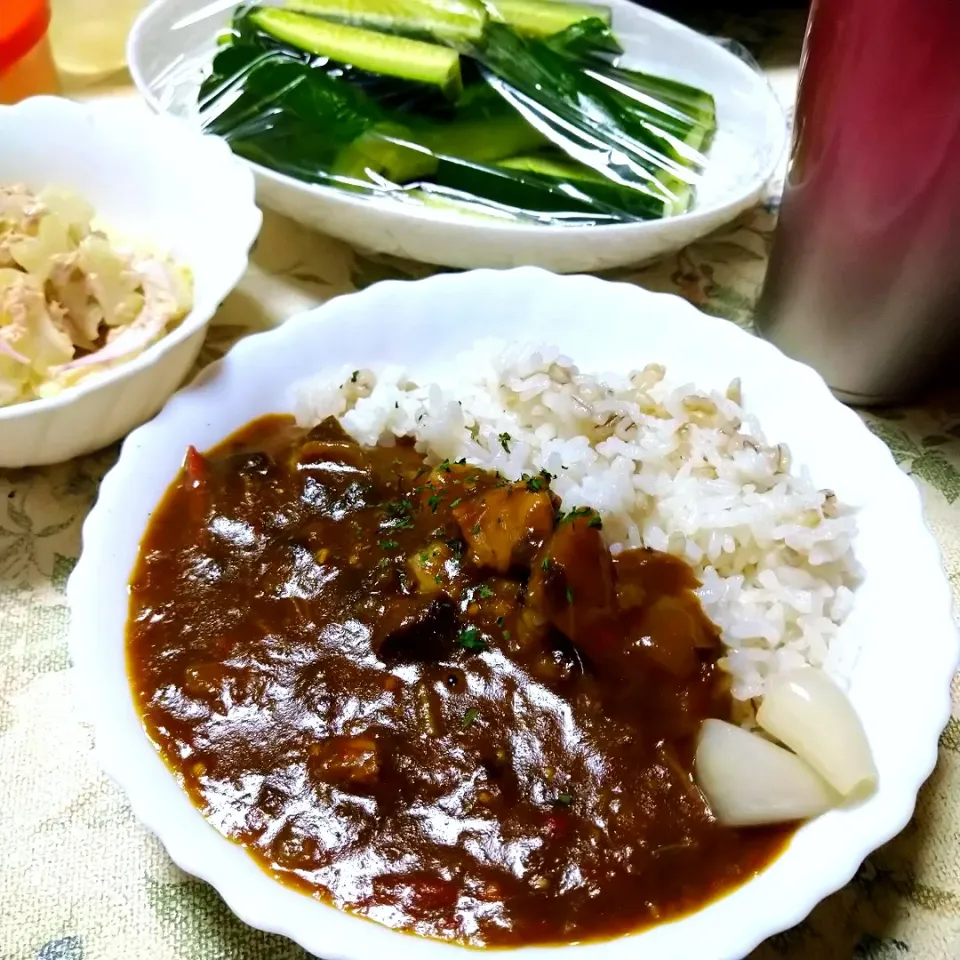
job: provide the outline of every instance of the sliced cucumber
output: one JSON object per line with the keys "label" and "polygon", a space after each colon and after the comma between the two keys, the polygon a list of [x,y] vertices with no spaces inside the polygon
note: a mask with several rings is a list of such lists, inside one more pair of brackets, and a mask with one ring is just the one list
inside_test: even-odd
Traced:
{"label": "sliced cucumber", "polygon": [[572,4],[550,0],[486,0],[490,18],[513,27],[519,34],[530,37],[547,37],[563,31],[572,25],[588,19],[599,19],[609,26],[612,17],[610,8],[585,4]]}
{"label": "sliced cucumber", "polygon": [[502,165],[491,166],[441,159],[435,179],[438,185],[522,210],[553,212],[589,213],[611,219],[631,220],[661,218],[665,212],[663,198],[610,183],[600,183],[584,180],[574,182],[562,177],[546,176],[532,171],[506,168]]}
{"label": "sliced cucumber", "polygon": [[429,131],[418,132],[418,140],[435,154],[455,157],[478,162],[489,162],[496,161],[539,148],[548,143],[543,135],[528,123],[517,113],[511,113],[484,119],[456,121]]}
{"label": "sliced cucumber", "polygon": [[554,184],[567,184],[598,201],[643,219],[658,218],[673,212],[673,204],[660,193],[636,187],[622,185],[606,178],[591,168],[575,162],[542,155],[518,156],[497,163],[497,167],[531,173]]}
{"label": "sliced cucumber", "polygon": [[465,198],[475,197],[516,209],[546,212],[589,212],[594,208],[588,201],[584,202],[546,184],[541,183],[536,176],[492,167],[448,161],[441,161],[435,179],[438,186],[455,192]]}
{"label": "sliced cucumber", "polygon": [[391,124],[379,124],[360,136],[340,152],[332,170],[335,175],[354,180],[370,179],[372,174],[402,185],[431,177],[436,171],[439,157],[449,157],[472,162],[494,162],[521,152],[537,149],[545,144],[543,136],[515,113],[482,120],[459,121],[440,126],[413,131]]}
{"label": "sliced cucumber", "polygon": [[714,97],[709,93],[681,82],[618,67],[600,71],[614,80],[618,79],[641,92],[675,110],[692,125],[701,125],[708,128],[716,127],[716,109]]}
{"label": "sliced cucumber", "polygon": [[404,184],[433,176],[437,168],[437,158],[414,141],[409,131],[385,122],[374,127],[362,134],[340,151],[331,168],[331,175],[355,181],[372,180],[380,177],[396,184]]}
{"label": "sliced cucumber", "polygon": [[285,10],[265,8],[252,13],[251,18],[257,27],[276,39],[305,51],[371,72],[437,86],[449,100],[455,100],[462,89],[459,55],[453,49],[411,39],[378,33],[356,27],[328,22],[317,18]]}
{"label": "sliced cucumber", "polygon": [[286,0],[283,9],[358,26],[371,28],[392,33],[426,35],[450,41],[477,41],[481,39],[489,16],[479,0]]}
{"label": "sliced cucumber", "polygon": [[497,165],[504,168],[530,172],[557,178],[598,183],[606,183],[610,182],[595,170],[584,165],[552,156],[541,155],[517,155],[501,161]]}

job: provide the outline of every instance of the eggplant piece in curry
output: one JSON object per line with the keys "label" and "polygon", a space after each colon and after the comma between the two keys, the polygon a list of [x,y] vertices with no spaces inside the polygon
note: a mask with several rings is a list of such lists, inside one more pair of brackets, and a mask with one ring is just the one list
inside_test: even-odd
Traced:
{"label": "eggplant piece in curry", "polygon": [[128,661],[133,690],[147,732],[206,818],[282,882],[392,927],[464,944],[509,946],[610,938],[692,911],[748,879],[781,851],[791,828],[733,829],[717,825],[691,776],[695,735],[705,717],[731,718],[732,708],[715,629],[700,609],[690,568],[671,556],[644,549],[609,553],[597,514],[582,508],[562,514],[546,473],[512,482],[462,462],[429,466],[411,445],[361,448],[333,418],[306,432],[284,417],[264,417],[205,455],[190,450],[183,470],[152,517],[131,583]]}

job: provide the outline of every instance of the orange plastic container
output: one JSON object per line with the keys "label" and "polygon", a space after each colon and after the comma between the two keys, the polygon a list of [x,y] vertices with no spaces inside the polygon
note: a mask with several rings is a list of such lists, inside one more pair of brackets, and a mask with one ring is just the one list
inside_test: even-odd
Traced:
{"label": "orange plastic container", "polygon": [[34,95],[58,93],[59,84],[47,37],[50,14],[48,0],[0,0],[2,11],[0,15],[0,104],[10,104]]}

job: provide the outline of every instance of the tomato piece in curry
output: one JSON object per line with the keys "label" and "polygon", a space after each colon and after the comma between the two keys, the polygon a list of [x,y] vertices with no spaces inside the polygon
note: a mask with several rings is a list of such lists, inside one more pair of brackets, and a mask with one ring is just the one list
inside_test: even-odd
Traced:
{"label": "tomato piece in curry", "polygon": [[146,731],[205,817],[282,882],[392,927],[470,945],[514,946],[610,938],[691,912],[750,878],[782,850],[791,828],[731,829],[716,824],[692,777],[694,737],[705,717],[731,718],[732,702],[719,659],[718,632],[699,608],[691,569],[668,554],[632,549],[613,557],[603,542],[600,517],[588,509],[561,513],[547,473],[513,482],[462,462],[428,466],[412,445],[362,448],[332,418],[307,432],[281,416],[258,419],[205,456],[194,450],[151,519],[132,579],[127,651],[132,688]]}

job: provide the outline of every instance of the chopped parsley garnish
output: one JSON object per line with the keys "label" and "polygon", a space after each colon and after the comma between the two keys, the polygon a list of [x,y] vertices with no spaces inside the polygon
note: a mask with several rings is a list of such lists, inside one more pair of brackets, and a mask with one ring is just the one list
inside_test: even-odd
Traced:
{"label": "chopped parsley garnish", "polygon": [[541,569],[544,571],[548,571],[551,566],[551,558],[548,556],[543,559],[541,563]]}
{"label": "chopped parsley garnish", "polygon": [[503,632],[503,636],[505,640],[509,640],[511,636],[511,634],[509,630],[504,630]]}
{"label": "chopped parsley garnish", "polygon": [[564,792],[558,795],[556,801],[558,805],[568,806],[572,804],[574,798],[572,794]]}
{"label": "chopped parsley garnish", "polygon": [[561,524],[571,522],[576,519],[592,515],[594,512],[592,508],[588,507],[575,507],[565,514],[561,513],[558,518],[558,523]]}
{"label": "chopped parsley garnish", "polygon": [[505,618],[502,616],[498,616],[496,620],[497,625],[502,628],[503,627],[505,622]]}
{"label": "chopped parsley garnish", "polygon": [[458,465],[466,465],[466,458],[464,457],[456,461],[457,466]]}
{"label": "chopped parsley garnish", "polygon": [[429,553],[426,551],[419,553],[419,559],[422,564],[428,563],[429,558]]}
{"label": "chopped parsley garnish", "polygon": [[476,536],[480,533],[481,527],[480,523],[476,523],[471,531],[472,535]]}
{"label": "chopped parsley garnish", "polygon": [[350,383],[356,383],[358,379],[359,374],[359,370],[354,370],[350,378]]}
{"label": "chopped parsley garnish", "polygon": [[526,488],[532,492],[539,492],[544,488],[545,484],[543,478],[539,476],[526,478]]}
{"label": "chopped parsley garnish", "polygon": [[504,432],[498,435],[498,440],[500,444],[503,448],[505,452],[510,453],[510,449],[509,444],[512,438],[509,433]]}
{"label": "chopped parsley garnish", "polygon": [[433,494],[428,499],[428,504],[432,512],[436,513],[438,505],[441,499],[440,495]]}
{"label": "chopped parsley garnish", "polygon": [[442,463],[438,465],[437,469],[440,471],[447,472],[449,473],[451,469],[451,465],[448,459],[445,459]]}
{"label": "chopped parsley garnish", "polygon": [[458,539],[451,539],[446,541],[452,552],[458,558],[463,554],[463,545]]}
{"label": "chopped parsley garnish", "polygon": [[478,718],[480,714],[479,708],[472,707],[465,711],[461,724],[462,728],[465,729],[472,725]]}
{"label": "chopped parsley garnish", "polygon": [[380,548],[385,550],[394,549],[398,547],[398,542],[393,540],[383,540],[379,542]]}
{"label": "chopped parsley garnish", "polygon": [[452,509],[459,505],[462,501],[462,498],[456,498],[455,500],[451,502],[450,507]]}
{"label": "chopped parsley garnish", "polygon": [[444,583],[444,578],[441,574],[437,574],[434,578],[435,583],[440,584]]}
{"label": "chopped parsley garnish", "polygon": [[587,527],[598,529],[602,529],[602,520],[600,516],[595,514],[590,520]]}
{"label": "chopped parsley garnish", "polygon": [[567,602],[572,604],[574,599],[574,594],[571,588],[567,587],[566,592],[566,598]]}
{"label": "chopped parsley garnish", "polygon": [[389,519],[393,522],[396,529],[411,529],[414,525],[413,519],[408,515],[414,506],[408,498],[403,498],[397,501],[386,502],[380,505],[386,512]]}
{"label": "chopped parsley garnish", "polygon": [[461,632],[457,639],[457,643],[469,651],[481,651],[487,649],[487,644],[479,635],[478,629],[474,627],[470,627]]}
{"label": "chopped parsley garnish", "polygon": [[481,584],[476,591],[476,596],[482,599],[486,599],[491,597],[494,595],[492,590],[487,584]]}

